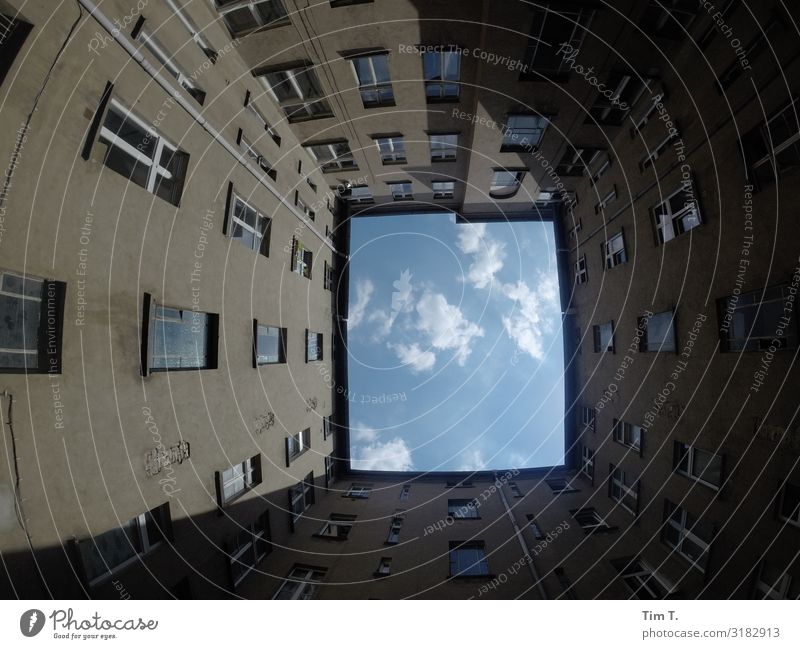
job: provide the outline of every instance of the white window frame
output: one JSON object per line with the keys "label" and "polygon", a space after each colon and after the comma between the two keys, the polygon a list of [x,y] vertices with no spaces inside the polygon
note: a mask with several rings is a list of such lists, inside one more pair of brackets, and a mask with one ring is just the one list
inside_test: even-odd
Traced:
{"label": "white window frame", "polygon": [[[314,144],[306,145],[305,148],[310,152],[321,171],[326,172],[334,170],[338,170],[353,169],[357,167],[351,150],[347,141],[343,140],[324,144]],[[345,154],[339,155],[334,147],[337,145],[346,145],[347,151]],[[330,159],[322,154],[325,151],[330,154]]]}
{"label": "white window frame", "polygon": [[[332,113],[327,100],[322,94],[322,90],[315,72],[309,65],[304,67],[292,68],[271,71],[260,76],[267,91],[278,106],[282,108],[289,122],[310,119],[327,117]],[[281,101],[268,78],[268,74],[282,74],[286,76],[286,80],[282,81],[279,85],[287,84],[293,91],[295,95]],[[309,96],[305,96],[297,79],[297,75],[303,73],[308,75],[317,93]],[[314,105],[318,105],[321,110],[317,111],[312,110]]]}
{"label": "white window frame", "polygon": [[[252,32],[266,26],[283,24],[288,17],[286,10],[281,0],[240,0],[239,2],[231,3],[227,5],[221,5],[219,2],[215,2],[215,6],[229,32],[235,38]],[[225,19],[225,15],[236,10],[248,9],[252,17],[253,21],[256,25],[242,31],[234,32]],[[284,18],[271,22],[265,22],[255,8],[258,4],[268,4],[278,4],[283,10]]]}
{"label": "white window frame", "polygon": [[208,58],[215,64],[219,53],[215,48],[211,47],[203,37],[193,20],[187,14],[183,7],[178,0],[166,0],[168,4],[188,32],[191,36],[193,40]]}
{"label": "white window frame", "polygon": [[310,432],[310,428],[307,428],[297,433],[287,437],[287,464],[306,452],[311,448]]}
{"label": "white window frame", "polygon": [[401,514],[397,514],[392,517],[390,524],[389,532],[385,543],[394,545],[398,544],[405,517]]}
{"label": "white window frame", "polygon": [[255,103],[253,97],[250,97],[245,107],[245,108],[259,123],[268,133],[275,143],[280,147],[280,137],[271,125],[269,121],[261,110]]}
{"label": "white window frame", "polygon": [[407,484],[402,486],[401,491],[399,498],[399,500],[408,500],[410,496],[410,494],[411,486]]}
{"label": "white window frame", "polygon": [[[455,161],[457,158],[459,133],[429,133],[429,143],[431,158],[432,161]],[[452,142],[446,138],[455,139]]]}
{"label": "white window frame", "polygon": [[[271,219],[265,215],[259,210],[234,193],[231,203],[231,212],[229,216],[232,225],[228,227],[231,239],[234,229],[233,224],[237,225],[253,234],[253,247],[250,249],[255,252],[260,252],[264,235],[271,227]],[[241,219],[236,216],[236,205],[238,201],[244,208],[255,212],[257,223],[265,222],[265,226],[263,232],[259,232],[254,228]],[[239,241],[243,246],[243,242]]]}
{"label": "white window frame", "polygon": [[586,262],[586,257],[584,253],[575,263],[575,280],[576,284],[585,284],[588,280],[588,272]]}
{"label": "white window frame", "polygon": [[[394,97],[391,80],[378,82],[377,78],[377,74],[375,70],[375,58],[382,57],[386,59],[387,71],[389,66],[388,59],[388,53],[375,53],[362,56],[352,57],[350,61],[355,80],[358,86],[364,108],[370,107],[389,106],[394,105]],[[355,60],[367,61],[369,70],[369,78],[365,79],[360,79]],[[365,101],[365,93],[374,93],[374,96],[378,97],[378,101]],[[388,89],[392,93],[390,98],[384,99],[381,91]]]}
{"label": "white window frame", "polygon": [[604,242],[605,262],[605,269],[609,270],[617,266],[627,262],[627,255],[623,233],[619,232]]}
{"label": "white window frame", "polygon": [[[629,572],[620,571],[620,576],[626,585],[638,599],[642,599],[636,593],[644,590],[651,594],[651,599],[661,599],[669,595],[673,592],[674,588],[671,584],[648,564],[643,560],[638,558],[631,562],[637,564],[638,569],[631,569],[630,564],[625,568]],[[651,586],[654,580],[664,591],[663,593],[655,591]],[[628,582],[629,578],[637,584],[637,588],[635,588]]]}
{"label": "white window frame", "polygon": [[582,406],[581,414],[582,418],[582,424],[593,432],[595,431],[596,421],[596,409],[585,406]]}
{"label": "white window frame", "polygon": [[[722,473],[724,464],[723,456],[676,440],[677,443],[682,445],[681,455],[677,460],[675,467],[675,472],[691,480],[704,485],[717,491],[721,488],[723,477]],[[720,464],[720,484],[718,485],[703,479],[694,474],[695,456],[699,454],[704,454],[715,458],[719,458]],[[682,460],[685,456],[687,470],[685,471],[681,468]]]}
{"label": "white window frame", "polygon": [[[326,572],[325,568],[295,566],[272,597],[273,600],[283,599],[294,600],[304,600],[311,599],[317,587],[324,579]],[[280,597],[285,590],[290,596],[288,597]]]}
{"label": "white window frame", "polygon": [[348,538],[353,527],[356,516],[350,515],[331,514],[328,520],[324,524],[316,536],[344,540]]}
{"label": "white window frame", "polygon": [[[374,197],[368,186],[351,187],[351,192],[348,198],[348,203],[353,204],[365,204],[374,202]],[[358,192],[355,190],[363,190]]]}
{"label": "white window frame", "polygon": [[[313,482],[313,473],[301,480],[290,488],[291,500],[290,510],[291,521],[293,525],[298,521],[303,514],[312,504],[312,495],[314,487]],[[296,511],[296,504],[302,503],[302,508]]]}
{"label": "white window frame", "polygon": [[648,149],[648,153],[639,164],[640,168],[640,172],[644,172],[649,167],[653,165],[656,160],[658,160],[667,149],[670,143],[679,137],[676,131],[669,134],[654,147],[652,149]]}
{"label": "white window frame", "polygon": [[[257,484],[254,480],[254,476],[256,469],[254,459],[251,457],[222,471],[220,475],[220,482],[222,505],[228,504],[253,487]],[[231,495],[226,496],[226,488],[230,486],[234,486],[235,490]]]}
{"label": "white window frame", "polygon": [[[507,115],[507,120],[503,130],[503,137],[501,148],[506,150],[517,149],[532,151],[538,147],[544,135],[549,124],[549,119],[543,115],[524,113],[516,113]],[[526,120],[532,120],[531,126],[523,126],[522,122]],[[527,142],[525,142],[525,136],[529,134],[533,137]]]}
{"label": "white window frame", "polygon": [[[610,525],[605,520],[597,511],[594,507],[585,507],[572,512],[572,516],[583,530],[587,530],[591,532],[598,530],[605,530],[610,529]],[[587,523],[580,520],[581,516],[591,517],[592,521]]]}
{"label": "white window frame", "polygon": [[386,576],[391,574],[391,569],[392,557],[381,557],[377,570],[375,572],[375,576]]}
{"label": "white window frame", "polygon": [[[700,572],[706,573],[707,567],[698,562],[682,549],[683,543],[686,539],[700,548],[701,552],[701,558],[705,558],[707,564],[711,543],[700,537],[691,530],[687,529],[688,512],[681,506],[671,503],[673,508],[664,522],[664,524],[670,527],[678,533],[679,541],[674,545],[665,534],[663,537],[664,542]],[[673,514],[678,512],[680,519],[679,521],[674,521]],[[700,522],[695,521],[695,527]]]}
{"label": "white window frame", "polygon": [[122,115],[124,122],[129,120],[135,123],[156,140],[153,157],[149,157],[125,141],[105,126],[105,118],[100,130],[99,138],[109,146],[116,147],[132,158],[148,167],[147,181],[144,187],[148,192],[155,194],[156,184],[159,176],[167,180],[173,180],[171,172],[165,168],[160,166],[160,161],[165,148],[174,155],[180,150],[170,143],[158,132],[118,101],[112,97],[108,111],[115,110]]}
{"label": "white window frame", "polygon": [[552,44],[546,33],[547,25],[547,17],[553,15],[573,23],[572,31],[567,41],[572,47],[571,52],[579,50],[592,22],[595,12],[587,8],[580,8],[572,10],[561,8],[551,9],[549,3],[544,6],[537,6],[532,21],[528,43],[522,59],[530,70],[539,70],[548,73],[562,74],[568,65],[566,57],[562,57],[556,69],[546,68],[536,65],[536,59],[540,47],[546,47]]}
{"label": "white window frame", "polygon": [[[460,97],[461,59],[461,54],[458,49],[445,47],[438,51],[427,51],[423,52],[423,77],[425,68],[424,57],[438,57],[438,62],[437,66],[438,75],[430,79],[424,79],[425,94],[428,101],[446,100],[450,99],[455,100]],[[447,66],[446,59],[447,55],[455,57],[458,64],[456,74],[454,79],[446,78],[446,74]],[[456,94],[446,94],[445,86],[456,85]],[[428,89],[437,86],[439,90],[438,95],[428,95]]]}
{"label": "white window frame", "polygon": [[[436,200],[446,200],[454,198],[455,190],[455,181],[432,181],[433,198]],[[447,186],[447,188],[443,188],[443,186]]]}
{"label": "white window frame", "polygon": [[518,192],[521,187],[526,174],[526,170],[512,169],[494,169],[490,185],[489,197],[495,199],[506,199],[514,197]]}
{"label": "white window frame", "polygon": [[352,484],[344,494],[343,493],[343,497],[358,499],[369,499],[372,488],[371,486],[356,484]]}
{"label": "white window frame", "polygon": [[[266,527],[261,527],[262,516],[255,521],[247,526],[248,540],[236,548],[230,553],[229,558],[230,564],[238,563],[246,568],[243,573],[234,579],[234,587],[239,585],[256,567],[259,562],[269,554],[269,541]],[[263,552],[258,552],[259,545],[258,540],[262,540],[267,544]],[[249,552],[252,561],[242,560]]]}
{"label": "white window frame", "polygon": [[789,593],[794,581],[799,580],[785,570],[773,585],[763,580],[764,575],[766,560],[761,560],[755,585],[755,599],[783,600],[789,599]]}
{"label": "white window frame", "polygon": [[798,109],[797,104],[799,99],[793,98],[785,107],[781,109],[767,121],[758,127],[763,142],[767,151],[766,155],[761,158],[750,165],[751,169],[755,170],[762,166],[773,167],[776,175],[780,175],[782,168],[778,165],[777,156],[785,150],[792,146],[796,146],[800,140],[800,127],[783,142],[777,143],[772,142],[771,136],[770,125],[775,120],[782,119],[787,111],[791,113],[796,119],[788,121],[793,127],[798,125],[796,120]]}
{"label": "white window frame", "polygon": [[[374,138],[375,145],[378,151],[380,157],[383,164],[401,163],[405,163],[407,159],[405,147],[404,136],[400,135],[389,136]],[[389,151],[381,151],[381,144],[388,146]]]}
{"label": "white window frame", "polygon": [[479,504],[475,499],[448,499],[448,516],[456,520],[462,520],[479,519],[480,517],[478,510]]}
{"label": "white window frame", "polygon": [[[644,431],[641,426],[635,425],[619,419],[613,419],[613,437],[614,441],[619,443],[640,453],[642,449],[642,442]],[[639,433],[639,444],[633,444],[634,435],[633,434],[637,429]]]}
{"label": "white window frame", "polygon": [[[652,208],[652,216],[658,238],[659,245],[663,244],[682,235],[701,225],[702,221],[696,198],[689,204],[685,204],[683,208],[673,214],[670,202],[672,197],[684,191],[684,187],[682,186],[670,194],[661,202]],[[686,222],[691,222],[692,216],[697,220],[695,224],[688,228],[685,227]],[[660,216],[656,210],[663,208],[664,213]]]}
{"label": "white window frame", "polygon": [[596,205],[594,209],[596,214],[602,213],[608,205],[612,204],[617,198],[617,193],[616,188],[617,187],[613,186]]}
{"label": "white window frame", "polygon": [[[639,507],[639,481],[637,480],[630,485],[627,484],[628,475],[621,467],[614,467],[611,476],[612,489],[611,490],[611,498],[623,508],[631,514],[636,515]],[[635,503],[636,507],[633,509],[624,502],[628,495]],[[614,495],[615,488],[619,490],[619,497]]]}
{"label": "white window frame", "polygon": [[581,472],[592,481],[594,478],[594,471],[595,467],[594,460],[595,451],[584,444],[582,448]]}
{"label": "white window frame", "polygon": [[388,183],[391,191],[393,200],[398,201],[413,200],[413,190],[411,181],[402,181],[400,182],[392,182]]}

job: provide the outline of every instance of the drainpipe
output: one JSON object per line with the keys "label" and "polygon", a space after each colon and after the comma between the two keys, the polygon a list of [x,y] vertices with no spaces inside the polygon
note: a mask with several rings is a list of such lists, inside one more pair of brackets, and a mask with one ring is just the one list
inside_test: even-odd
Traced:
{"label": "drainpipe", "polygon": [[263,179],[263,175],[253,167],[240,151],[212,126],[188,100],[183,97],[179,90],[140,53],[137,48],[119,29],[114,23],[109,20],[91,0],[77,0],[114,39],[144,70],[157,83],[219,144],[225,149],[253,175],[259,183],[263,186],[332,251],[338,255],[338,252],[331,242],[302,214],[274,187]]}
{"label": "drainpipe", "polygon": [[498,491],[499,491],[506,512],[512,524],[515,534],[523,552],[523,556],[530,558],[526,562],[532,577],[542,599],[549,599],[542,581],[539,576],[533,561],[533,557],[526,542],[507,500],[503,488],[503,484],[499,481],[496,471],[493,475],[495,480],[495,485],[500,484]]}

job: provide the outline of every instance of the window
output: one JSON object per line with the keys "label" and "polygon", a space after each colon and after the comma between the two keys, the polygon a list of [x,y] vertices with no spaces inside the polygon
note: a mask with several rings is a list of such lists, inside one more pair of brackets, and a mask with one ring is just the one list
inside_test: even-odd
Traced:
{"label": "window", "polygon": [[571,510],[571,514],[586,533],[603,532],[609,531],[612,529],[594,508],[589,507],[575,510]]}
{"label": "window", "polygon": [[663,538],[664,542],[671,547],[681,556],[689,561],[696,568],[702,572],[706,571],[708,562],[709,548],[714,535],[713,527],[702,521],[697,520],[681,507],[665,499]]}
{"label": "window", "polygon": [[574,177],[583,175],[589,162],[597,153],[600,149],[584,147],[578,148],[569,145],[556,168],[556,174],[560,176]]}
{"label": "window", "polygon": [[233,583],[235,587],[244,579],[271,550],[271,536],[268,510],[251,523],[241,528],[230,544],[229,561],[229,566]]}
{"label": "window", "polygon": [[722,483],[724,460],[724,456],[715,454],[676,440],[674,446],[673,467],[677,473],[715,489],[719,489]]}
{"label": "window", "polygon": [[323,282],[325,290],[332,291],[335,283],[334,270],[333,266],[331,265],[325,259],[324,264],[324,277]]}
{"label": "window", "polygon": [[350,488],[342,495],[345,497],[355,499],[365,499],[369,498],[372,487],[371,485],[357,484],[351,484]]}
{"label": "window", "polygon": [[406,181],[402,182],[394,182],[388,183],[392,193],[393,200],[398,201],[409,200],[413,200],[412,187],[411,181]]}
{"label": "window", "polygon": [[311,442],[310,435],[310,427],[300,432],[285,438],[286,464],[288,468],[295,459],[310,449]]}
{"label": "window", "polygon": [[653,217],[659,244],[662,244],[693,229],[701,224],[700,215],[697,202],[694,195],[691,183],[687,183],[669,196],[661,203],[652,209]]}
{"label": "window", "polygon": [[485,545],[483,541],[457,542],[450,542],[449,549],[449,577],[474,577],[489,576],[489,571],[488,564],[485,553]]}
{"label": "window", "polygon": [[530,72],[535,71],[547,78],[566,80],[569,75],[570,66],[563,44],[571,46],[570,52],[580,48],[593,16],[594,12],[586,8],[565,9],[559,5],[552,9],[550,3],[535,9],[529,39],[523,58],[525,69],[523,77],[533,79],[542,78]]}
{"label": "window", "polygon": [[[778,285],[759,290],[723,298],[718,304],[721,325],[720,330],[723,351],[752,351],[767,350],[773,345],[780,349],[792,349],[798,346],[797,308],[792,306],[791,288],[787,285]],[[781,323],[781,319],[786,317],[784,311],[788,306],[791,320],[786,327]]]}
{"label": "window", "polygon": [[720,24],[725,24],[732,12],[739,4],[740,0],[728,0],[720,6],[719,11],[715,13],[714,20],[700,36],[695,40],[700,49],[705,49],[715,38],[718,32],[720,31],[717,22],[721,20]]}
{"label": "window", "polygon": [[616,442],[633,449],[641,454],[642,449],[643,433],[641,426],[631,424],[621,420],[613,419],[613,438]]}
{"label": "window", "polygon": [[233,195],[231,210],[226,226],[227,233],[231,238],[249,249],[269,257],[269,247],[271,235],[271,228],[272,220],[237,196]]}
{"label": "window", "polygon": [[329,538],[339,540],[346,540],[353,528],[353,522],[357,517],[354,515],[349,515],[332,513],[327,521],[316,535],[317,537]]}
{"label": "window", "polygon": [[329,489],[332,484],[334,483],[335,479],[336,468],[335,459],[333,455],[325,456],[325,483],[326,489]]}
{"label": "window", "polygon": [[611,167],[611,159],[607,152],[603,150],[597,150],[589,161],[586,169],[590,179],[590,184],[593,186],[600,180]]}
{"label": "window", "polygon": [[645,34],[675,40],[682,40],[686,34],[685,30],[691,25],[695,18],[698,8],[698,3],[692,0],[651,0],[641,20],[641,28]]}
{"label": "window", "polygon": [[798,107],[796,97],[767,120],[765,124],[761,124],[744,135],[741,140],[741,147],[748,169],[748,179],[755,183],[757,189],[763,189],[775,181],[777,176],[782,176],[788,171],[800,165],[800,125],[798,121]]}
{"label": "window", "polygon": [[255,455],[216,474],[219,507],[223,507],[239,497],[249,490],[261,483],[261,455]]}
{"label": "window", "polygon": [[435,200],[439,200],[454,199],[455,181],[432,181],[433,197]]}
{"label": "window", "polygon": [[457,101],[459,97],[460,63],[460,52],[439,46],[438,51],[423,52],[423,74],[425,82],[425,89],[428,102],[443,101]]}
{"label": "window", "polygon": [[167,3],[184,26],[194,41],[214,65],[218,57],[218,53],[215,48],[211,47],[201,34],[193,20],[186,13],[183,7],[179,4],[179,0],[167,0]]}
{"label": "window", "polygon": [[614,334],[613,321],[593,326],[594,351],[597,353],[606,352],[614,353],[615,349],[614,344]]}
{"label": "window", "polygon": [[668,598],[674,590],[672,585],[643,560],[638,558],[616,560],[612,562],[618,570],[621,578],[637,599],[647,600]]}
{"label": "window", "polygon": [[545,536],[541,530],[533,515],[528,514],[527,516],[528,522],[529,520],[528,526],[531,530],[533,534],[535,539],[543,539]]}
{"label": "window", "polygon": [[333,436],[334,432],[333,427],[334,425],[333,420],[334,416],[332,413],[330,416],[323,418],[323,440],[327,440],[328,438]]}
{"label": "window", "polygon": [[755,585],[754,599],[787,600],[795,600],[800,599],[800,579],[779,568],[770,562],[762,561],[759,567]]}
{"label": "window", "polygon": [[240,136],[240,142],[248,159],[262,171],[273,180],[277,180],[277,171],[272,167],[264,156],[245,138]]}
{"label": "window", "polygon": [[604,249],[605,265],[606,269],[610,269],[627,261],[627,257],[626,253],[623,233],[621,232],[608,239],[603,245]]}
{"label": "window", "polygon": [[675,318],[673,311],[666,311],[638,318],[638,328],[643,332],[640,337],[639,352],[675,352],[677,348],[674,328]]}
{"label": "window", "polygon": [[606,207],[616,201],[617,197],[616,187],[614,185],[594,207],[595,214],[599,214],[603,213]]}
{"label": "window", "polygon": [[66,285],[62,283],[0,269],[0,373],[61,373],[61,358],[64,304]]}
{"label": "window", "polygon": [[308,207],[305,202],[301,199],[299,195],[299,191],[295,190],[295,205],[304,216],[311,221],[315,220],[315,212]]}
{"label": "window", "polygon": [[780,519],[796,527],[800,527],[800,487],[789,482],[785,482],[781,490],[779,498],[779,506],[778,511]]}
{"label": "window", "polygon": [[524,496],[518,484],[513,481],[509,481],[508,484],[510,490],[514,498],[520,498]]}
{"label": "window", "polygon": [[157,304],[150,294],[145,293],[143,310],[144,316],[142,339],[142,372],[145,377],[152,371],[171,371],[195,369],[217,369],[218,315],[191,310],[169,307]]}
{"label": "window", "polygon": [[638,513],[640,484],[638,480],[634,481],[628,476],[624,470],[611,466],[610,477],[610,489],[609,493],[612,499],[621,505],[621,506],[634,515]]}
{"label": "window", "polygon": [[158,40],[150,34],[149,29],[143,28],[139,30],[135,40],[144,45],[144,47],[179,84],[201,105],[204,103],[206,93],[192,80],[191,76],[182,70],[176,63],[172,57]]}
{"label": "window", "polygon": [[91,586],[98,584],[138,559],[152,553],[165,539],[172,538],[169,502],[142,514],[134,517],[118,528],[107,531],[78,543],[78,547],[87,582]]}
{"label": "window", "polygon": [[302,515],[315,501],[313,471],[302,480],[288,489],[288,494],[290,518],[290,527],[293,532],[296,523]]}
{"label": "window", "polygon": [[[607,91],[599,93],[590,109],[586,120],[587,124],[596,124],[600,126],[618,126],[623,124],[631,109],[647,88],[650,81],[633,72],[623,71],[615,71],[610,74],[605,84]],[[609,90],[611,94],[610,99],[608,95]]]}
{"label": "window", "polygon": [[402,164],[406,163],[406,154],[404,141],[404,137],[400,135],[390,136],[374,138],[375,143],[380,155],[383,164]]}
{"label": "window", "polygon": [[581,471],[590,481],[594,481],[594,457],[595,453],[594,450],[584,445],[582,448],[582,452]]}
{"label": "window", "polygon": [[309,150],[322,171],[325,172],[337,171],[357,168],[347,141],[343,140],[324,143],[303,145]]}
{"label": "window", "polygon": [[11,10],[13,14],[4,12],[0,13],[0,84],[2,84],[14,61],[32,28],[32,25],[22,20],[15,10]]}
{"label": "window", "polygon": [[569,239],[577,239],[579,234],[582,230],[582,220],[579,218],[577,222],[569,231]]}
{"label": "window", "polygon": [[259,324],[257,320],[254,320],[254,359],[256,367],[264,365],[286,363],[287,336],[287,330],[283,328]]}
{"label": "window", "polygon": [[448,499],[448,515],[454,519],[479,519],[478,502],[473,499]]}
{"label": "window", "polygon": [[375,577],[381,577],[389,575],[391,572],[391,565],[392,559],[389,557],[381,557],[379,563],[378,567],[374,574]]}
{"label": "window", "polygon": [[256,75],[264,79],[268,91],[276,103],[282,108],[290,123],[312,119],[332,117],[332,113],[329,103],[325,98],[316,74],[311,66],[308,64],[293,68],[281,70],[260,72],[256,71]]}
{"label": "window", "polygon": [[362,204],[375,202],[373,196],[368,186],[360,186],[356,187],[352,187],[347,201],[351,204]]}
{"label": "window", "polygon": [[579,490],[572,487],[568,479],[564,478],[551,478],[549,479],[545,479],[545,482],[552,491],[554,495],[573,493],[579,491]]}
{"label": "window", "polygon": [[323,360],[323,334],[306,330],[306,362],[319,361]]}
{"label": "window", "polygon": [[309,250],[298,240],[294,238],[293,242],[292,261],[292,272],[296,273],[310,280],[312,275],[313,257],[313,253]]}
{"label": "window", "polygon": [[496,198],[504,199],[513,197],[518,192],[525,174],[525,170],[517,170],[495,169],[492,178],[489,195],[492,198]]}
{"label": "window", "polygon": [[390,527],[386,543],[389,544],[398,544],[404,518],[403,514],[393,516],[390,523]]}
{"label": "window", "polygon": [[289,19],[281,0],[215,0],[217,9],[230,33],[235,38],[264,27],[274,27],[289,24]]}
{"label": "window", "polygon": [[639,164],[640,171],[643,172],[648,168],[654,164],[654,162],[660,158],[668,148],[670,143],[679,137],[677,130],[671,132],[653,148],[649,150],[646,156]]}
{"label": "window", "polygon": [[595,433],[596,409],[583,406],[581,409],[581,419],[583,426],[589,429]]}
{"label": "window", "polygon": [[432,162],[445,161],[455,161],[457,156],[458,140],[458,134],[450,133],[444,133],[440,134],[429,134],[429,140]]}
{"label": "window", "polygon": [[124,176],[134,183],[174,205],[179,205],[183,184],[187,169],[189,156],[168,142],[149,125],[135,117],[113,98],[100,131],[99,141],[108,145],[103,162],[107,167]]}
{"label": "window", "polygon": [[245,101],[244,105],[246,110],[256,119],[261,126],[270,136],[277,146],[280,146],[282,139],[275,129],[271,126],[269,122],[262,112],[255,103],[251,97],[249,91],[247,91],[245,97]]}
{"label": "window", "polygon": [[399,498],[401,500],[408,500],[410,493],[411,486],[409,485],[404,485],[402,486]]}
{"label": "window", "polygon": [[364,108],[383,106],[394,106],[394,96],[390,78],[387,53],[380,53],[367,56],[363,56],[350,59],[354,70]]}
{"label": "window", "polygon": [[583,254],[575,263],[575,280],[576,284],[585,284],[588,280],[588,273],[587,269],[586,258]]}
{"label": "window", "polygon": [[315,592],[316,585],[323,581],[326,571],[324,568],[295,565],[276,593],[272,598],[276,600],[308,600],[312,598]]}
{"label": "window", "polygon": [[537,149],[549,122],[546,117],[539,115],[512,114],[507,117],[507,122],[503,131],[503,139],[500,152],[521,151],[532,151]]}
{"label": "window", "polygon": [[636,119],[630,131],[631,138],[635,138],[641,132],[650,120],[657,109],[659,104],[666,98],[666,93],[660,81],[655,81],[648,84],[648,88],[650,95],[646,103],[643,111],[638,119]]}

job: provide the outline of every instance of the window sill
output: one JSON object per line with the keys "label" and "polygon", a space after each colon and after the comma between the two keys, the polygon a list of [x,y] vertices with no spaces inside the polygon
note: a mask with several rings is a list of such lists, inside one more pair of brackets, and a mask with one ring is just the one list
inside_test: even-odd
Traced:
{"label": "window sill", "polygon": [[493,573],[487,573],[480,575],[465,575],[461,574],[453,575],[451,574],[447,577],[452,580],[465,581],[484,581],[493,579],[497,576]]}
{"label": "window sill", "polygon": [[453,163],[457,161],[457,158],[453,157],[455,158],[431,158],[431,163]]}
{"label": "window sill", "polygon": [[384,166],[403,165],[407,164],[407,159],[403,159],[401,160],[382,160],[383,167]]}
{"label": "window sill", "polygon": [[451,97],[433,98],[427,97],[426,104],[445,104],[460,103],[461,99],[459,95],[455,97]]}

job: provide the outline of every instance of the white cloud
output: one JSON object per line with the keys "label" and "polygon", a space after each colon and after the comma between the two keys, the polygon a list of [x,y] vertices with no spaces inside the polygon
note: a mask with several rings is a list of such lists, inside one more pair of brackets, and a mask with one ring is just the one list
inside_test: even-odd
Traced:
{"label": "white cloud", "polygon": [[350,427],[351,440],[358,442],[373,442],[377,437],[377,430],[360,422],[354,422]]}
{"label": "white cloud", "polygon": [[519,281],[515,284],[502,285],[502,291],[507,297],[515,302],[513,312],[501,319],[507,333],[516,344],[518,348],[536,360],[542,360],[544,356],[544,334],[552,331],[558,311],[558,299],[557,282],[554,277],[541,275],[537,284],[532,290],[525,281]]}
{"label": "white cloud", "polygon": [[481,451],[477,449],[472,449],[461,453],[460,458],[461,464],[457,470],[462,471],[470,471],[481,470],[486,467],[486,462]]}
{"label": "white cloud", "polygon": [[356,299],[349,309],[348,318],[348,329],[354,329],[363,321],[367,306],[374,290],[374,286],[370,279],[359,280],[356,285]]}
{"label": "white cloud", "polygon": [[403,365],[410,366],[411,371],[417,373],[432,369],[436,361],[436,356],[431,350],[423,350],[416,342],[409,345],[388,343],[388,347],[393,350]]}
{"label": "white cloud", "polygon": [[460,366],[464,366],[471,351],[472,338],[484,336],[484,330],[476,324],[468,321],[457,306],[449,304],[443,294],[426,292],[415,306],[419,317],[418,324],[419,329],[429,335],[431,345],[438,350],[453,350],[457,362]]}
{"label": "white cloud", "polygon": [[486,235],[486,224],[481,223],[467,226],[460,226],[457,244],[461,251],[473,256],[473,261],[470,265],[467,272],[467,278],[475,288],[482,289],[491,285],[496,274],[503,268],[505,256],[505,244]]}
{"label": "white cloud", "polygon": [[413,470],[413,464],[410,450],[405,440],[399,438],[395,438],[385,443],[378,442],[362,446],[357,446],[353,449],[352,464],[353,469],[368,470],[401,471]]}

